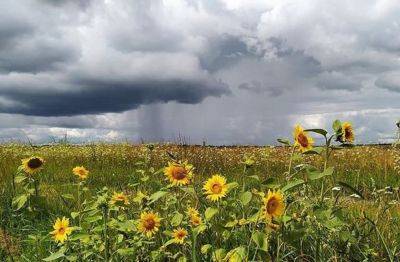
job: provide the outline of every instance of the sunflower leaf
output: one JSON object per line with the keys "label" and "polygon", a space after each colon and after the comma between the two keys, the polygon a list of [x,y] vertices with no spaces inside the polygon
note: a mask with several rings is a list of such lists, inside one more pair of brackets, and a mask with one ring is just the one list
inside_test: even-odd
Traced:
{"label": "sunflower leaf", "polygon": [[205,212],[205,218],[208,222],[209,221],[218,213],[218,209],[216,208],[208,207]]}

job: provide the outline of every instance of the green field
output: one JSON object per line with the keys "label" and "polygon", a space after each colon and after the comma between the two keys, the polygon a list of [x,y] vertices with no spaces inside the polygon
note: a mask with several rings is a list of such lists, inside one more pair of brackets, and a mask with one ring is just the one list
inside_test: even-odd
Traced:
{"label": "green field", "polygon": [[[32,146],[26,145],[9,144],[0,146],[1,207],[0,257],[6,257],[5,261],[40,261],[54,253],[53,258],[62,261],[171,261],[247,261],[396,261],[400,251],[400,207],[399,203],[400,167],[400,150],[390,146],[359,146],[332,151],[324,174],[325,154],[295,154],[291,157],[292,147],[217,147],[174,145],[151,145],[113,144]],[[38,185],[38,196],[31,190],[27,201],[19,204],[16,199],[27,192],[23,182],[19,184],[17,171],[23,159],[32,156],[40,156],[46,161],[39,172],[33,175]],[[280,189],[285,197],[285,214],[272,222],[266,222],[257,215],[261,210],[263,193]],[[185,160],[194,166],[192,183],[185,186],[170,186],[163,171],[170,161]],[[207,200],[202,189],[204,182],[214,174],[222,174],[226,179],[230,189],[225,197],[216,202]],[[144,210],[157,212],[162,219],[159,231],[149,238],[140,233],[137,228],[137,221]],[[55,220],[64,216],[70,220],[70,226],[76,227],[63,245],[56,243],[50,233]],[[197,208],[203,223],[198,227],[191,226],[186,211],[188,206]],[[130,203],[124,207],[108,204],[114,192],[124,192]],[[78,188],[79,180],[71,171],[76,166],[85,166],[90,172],[89,177]],[[189,233],[182,245],[171,241],[171,234],[175,228],[183,228]]]}

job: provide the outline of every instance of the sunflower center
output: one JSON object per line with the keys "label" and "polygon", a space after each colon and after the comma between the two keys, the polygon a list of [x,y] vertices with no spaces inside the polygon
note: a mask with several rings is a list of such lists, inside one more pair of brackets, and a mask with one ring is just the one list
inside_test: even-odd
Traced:
{"label": "sunflower center", "polygon": [[308,140],[307,136],[302,133],[300,133],[297,138],[297,139],[299,143],[302,147],[307,147],[308,145]]}
{"label": "sunflower center", "polygon": [[29,160],[27,164],[29,168],[35,169],[40,167],[43,163],[42,162],[39,158],[33,158]]}
{"label": "sunflower center", "polygon": [[58,231],[59,233],[60,234],[64,234],[65,233],[65,229],[66,228],[62,227],[61,228],[60,227]]}
{"label": "sunflower center", "polygon": [[222,186],[220,184],[216,183],[217,184],[213,184],[212,187],[212,191],[214,194],[218,194],[221,193],[222,189]]}
{"label": "sunflower center", "polygon": [[144,220],[143,224],[146,229],[146,230],[150,230],[154,229],[155,225],[155,223],[154,219],[150,219],[152,218]]}
{"label": "sunflower center", "polygon": [[179,233],[178,231],[177,237],[180,239],[184,238],[186,236],[185,232],[181,231]]}
{"label": "sunflower center", "polygon": [[187,174],[187,172],[185,168],[181,167],[175,167],[172,172],[172,174],[173,178],[177,180],[181,180],[185,178],[186,178]]}
{"label": "sunflower center", "polygon": [[274,214],[277,209],[279,205],[279,204],[278,200],[274,197],[273,197],[268,201],[267,206],[267,213],[270,214]]}
{"label": "sunflower center", "polygon": [[345,138],[348,139],[351,137],[352,133],[351,128],[347,127],[346,129],[345,127],[345,133],[344,131],[345,135]]}

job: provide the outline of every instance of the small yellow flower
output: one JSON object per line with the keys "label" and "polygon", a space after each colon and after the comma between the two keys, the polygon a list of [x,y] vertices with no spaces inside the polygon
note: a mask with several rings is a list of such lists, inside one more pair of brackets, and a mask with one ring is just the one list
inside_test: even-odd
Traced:
{"label": "small yellow flower", "polygon": [[22,165],[23,169],[27,174],[31,175],[35,173],[41,169],[44,163],[44,161],[42,158],[38,157],[34,157],[27,158],[22,160]]}
{"label": "small yellow flower", "polygon": [[262,210],[263,208],[263,214],[264,216],[267,221],[271,221],[272,219],[277,218],[283,215],[285,207],[284,198],[283,194],[279,191],[271,191],[269,190],[267,194],[264,198],[263,200],[264,204]]}
{"label": "small yellow flower", "polygon": [[138,231],[144,234],[148,237],[150,237],[158,231],[159,229],[161,219],[158,215],[158,214],[151,212],[142,212],[140,216],[140,218],[138,222]]}
{"label": "small yellow flower", "polygon": [[213,176],[204,183],[203,190],[205,191],[204,194],[206,194],[208,199],[212,201],[217,201],[222,198],[226,196],[228,190],[228,186],[227,186],[225,177],[222,176],[217,174]]}
{"label": "small yellow flower", "polygon": [[189,217],[191,225],[196,226],[200,225],[202,222],[201,216],[200,215],[197,209],[190,207],[189,207],[187,211],[187,213]]}
{"label": "small yellow flower", "polygon": [[342,135],[341,139],[343,143],[344,142],[353,143],[355,137],[353,128],[351,123],[349,122],[344,122],[342,125]]}
{"label": "small yellow flower", "polygon": [[164,172],[165,175],[171,184],[174,185],[178,186],[185,185],[189,184],[193,175],[192,170],[193,172],[193,166],[187,163],[188,162],[178,163],[174,163],[170,162],[169,164],[168,162],[168,167],[165,167]]}
{"label": "small yellow flower", "polygon": [[296,125],[293,132],[294,140],[294,146],[299,148],[300,152],[304,152],[309,150],[313,148],[314,141],[312,137],[308,135],[308,134],[300,125]]}
{"label": "small yellow flower", "polygon": [[178,228],[179,229],[175,229],[173,232],[174,241],[179,244],[183,244],[185,239],[186,238],[188,234],[187,230],[182,228]]}
{"label": "small yellow flower", "polygon": [[69,226],[69,219],[68,219],[64,217],[62,219],[58,218],[56,220],[54,226],[53,224],[54,231],[51,232],[52,236],[53,235],[55,242],[57,242],[64,243],[64,242],[72,232],[72,228],[70,227]]}
{"label": "small yellow flower", "polygon": [[244,226],[243,225],[247,224],[247,220],[245,218],[241,218],[238,222],[239,227],[240,226]]}
{"label": "small yellow flower", "polygon": [[72,173],[73,171],[73,174],[77,176],[81,179],[83,180],[88,178],[89,172],[85,167],[81,166],[76,166],[78,167],[73,168]]}
{"label": "small yellow flower", "polygon": [[125,205],[125,206],[130,204],[130,203],[127,196],[122,192],[120,193],[114,192],[110,202],[111,204],[122,205],[120,206]]}

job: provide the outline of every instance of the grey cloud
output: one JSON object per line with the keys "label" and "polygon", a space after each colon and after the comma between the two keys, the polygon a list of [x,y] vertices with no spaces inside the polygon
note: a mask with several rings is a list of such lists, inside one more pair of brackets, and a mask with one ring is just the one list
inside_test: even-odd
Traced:
{"label": "grey cloud", "polygon": [[316,84],[319,87],[323,89],[338,89],[351,91],[358,90],[362,87],[362,83],[358,80],[353,78],[355,78],[356,77],[351,78],[339,72],[334,71],[332,72],[324,72],[318,76]]}
{"label": "grey cloud", "polygon": [[396,71],[394,72],[390,72],[382,75],[375,81],[375,85],[381,88],[396,92],[400,92],[400,71]]}

